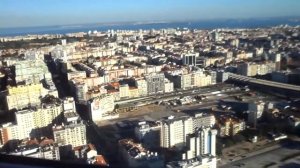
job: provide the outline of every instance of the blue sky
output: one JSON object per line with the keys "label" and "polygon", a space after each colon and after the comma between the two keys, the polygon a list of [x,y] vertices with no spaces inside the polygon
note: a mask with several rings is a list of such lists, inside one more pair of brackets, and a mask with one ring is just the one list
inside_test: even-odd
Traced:
{"label": "blue sky", "polygon": [[0,0],[0,27],[12,27],[35,26],[58,25],[90,23],[115,22],[138,21],[174,21],[195,20],[208,19],[231,18],[254,18],[265,17],[288,16],[300,16],[300,0]]}

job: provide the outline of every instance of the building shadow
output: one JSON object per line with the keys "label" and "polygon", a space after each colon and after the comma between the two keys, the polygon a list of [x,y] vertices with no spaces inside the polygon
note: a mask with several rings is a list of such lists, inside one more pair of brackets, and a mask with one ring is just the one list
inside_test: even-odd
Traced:
{"label": "building shadow", "polygon": [[286,164],[278,167],[281,168],[299,168],[300,166],[300,164],[298,163],[290,163]]}
{"label": "building shadow", "polygon": [[285,140],[281,140],[279,143],[281,147],[294,150],[299,150],[300,153],[300,141],[290,140],[292,139],[287,139]]}

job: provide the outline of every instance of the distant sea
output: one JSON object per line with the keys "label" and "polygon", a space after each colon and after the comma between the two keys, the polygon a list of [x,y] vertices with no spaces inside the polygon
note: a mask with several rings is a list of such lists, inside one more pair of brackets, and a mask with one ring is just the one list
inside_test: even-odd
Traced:
{"label": "distant sea", "polygon": [[282,17],[282,18],[253,19],[227,19],[195,21],[177,22],[150,22],[146,23],[140,22],[125,23],[103,24],[80,24],[76,25],[54,26],[28,27],[8,28],[0,28],[0,37],[9,36],[14,36],[32,34],[62,34],[78,32],[85,32],[97,30],[98,31],[106,31],[111,29],[116,30],[137,30],[141,29],[146,30],[152,29],[175,28],[205,29],[228,28],[262,28],[283,25],[295,26],[300,25],[300,18],[286,18]]}

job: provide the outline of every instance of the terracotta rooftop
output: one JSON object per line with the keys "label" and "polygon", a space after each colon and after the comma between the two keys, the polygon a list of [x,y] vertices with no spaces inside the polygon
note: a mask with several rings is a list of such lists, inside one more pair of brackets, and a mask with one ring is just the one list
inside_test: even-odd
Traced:
{"label": "terracotta rooftop", "polygon": [[55,143],[54,142],[54,141],[55,140],[46,138],[44,139],[40,142],[40,146],[45,146],[51,144]]}
{"label": "terracotta rooftop", "polygon": [[94,145],[90,143],[89,142],[88,146],[90,149],[91,150],[96,150]]}
{"label": "terracotta rooftop", "polygon": [[104,157],[101,155],[97,155],[95,158],[96,162],[93,164],[96,164],[102,166],[108,166],[109,165],[106,161]]}
{"label": "terracotta rooftop", "polygon": [[119,82],[113,82],[111,83],[110,83],[113,87],[118,88],[119,88],[120,85]]}
{"label": "terracotta rooftop", "polygon": [[73,150],[74,151],[79,151],[83,149],[83,146],[76,146],[78,147],[74,147]]}

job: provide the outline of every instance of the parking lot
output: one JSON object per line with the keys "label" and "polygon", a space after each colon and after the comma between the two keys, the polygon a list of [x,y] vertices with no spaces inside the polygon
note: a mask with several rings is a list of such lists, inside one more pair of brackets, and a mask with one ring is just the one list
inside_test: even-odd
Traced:
{"label": "parking lot", "polygon": [[[195,113],[196,112],[205,112],[214,113],[217,118],[220,115],[234,115],[234,112],[227,105],[224,109],[220,104],[220,102],[231,101],[242,101],[236,99],[238,98],[247,101],[254,101],[260,99],[267,99],[272,101],[273,97],[268,95],[264,95],[257,92],[252,92],[255,96],[247,91],[241,90],[225,90],[223,91],[206,95],[204,99],[203,98],[196,100],[194,96],[181,96],[172,100],[165,100],[151,104],[137,107],[139,109],[125,113],[120,113],[119,118],[110,120],[96,122],[100,134],[112,143],[108,145],[111,146],[106,150],[111,150],[120,138],[127,137],[133,137],[133,131],[135,124],[140,121],[157,121],[169,116],[173,116],[178,117]],[[226,148],[223,152],[224,156],[221,161],[222,167],[233,167],[240,166],[253,167],[250,162],[255,162],[255,156],[260,154],[255,153],[255,155],[247,155],[250,152],[258,150],[267,143],[263,141],[254,144],[249,142],[245,142],[231,148]],[[269,161],[264,161],[259,158],[256,167],[262,167],[272,163]],[[290,152],[286,149],[280,149],[277,147],[270,150],[284,154],[288,154]],[[186,104],[177,103],[179,99],[185,97],[190,101]],[[272,155],[268,156],[269,155],[268,151],[264,151],[267,156],[266,160],[271,160]],[[282,159],[288,155],[283,155]]]}
{"label": "parking lot", "polygon": [[213,94],[207,94],[203,100],[203,98],[196,100],[194,96],[182,96],[182,98],[189,102],[185,104],[180,103],[180,98],[175,98],[171,100],[160,101],[155,104],[151,104],[142,106],[139,106],[137,110],[132,111],[125,113],[120,113],[118,118],[110,120],[106,120],[95,123],[99,126],[111,125],[124,120],[135,121],[139,120],[141,121],[146,120],[155,121],[160,120],[165,117],[171,116],[172,115],[176,117],[191,114],[195,112],[207,112],[218,106],[220,100],[230,100],[228,101],[235,100],[235,96],[241,96],[248,100],[254,100],[258,98],[247,95],[247,92],[234,89],[229,89]]}

